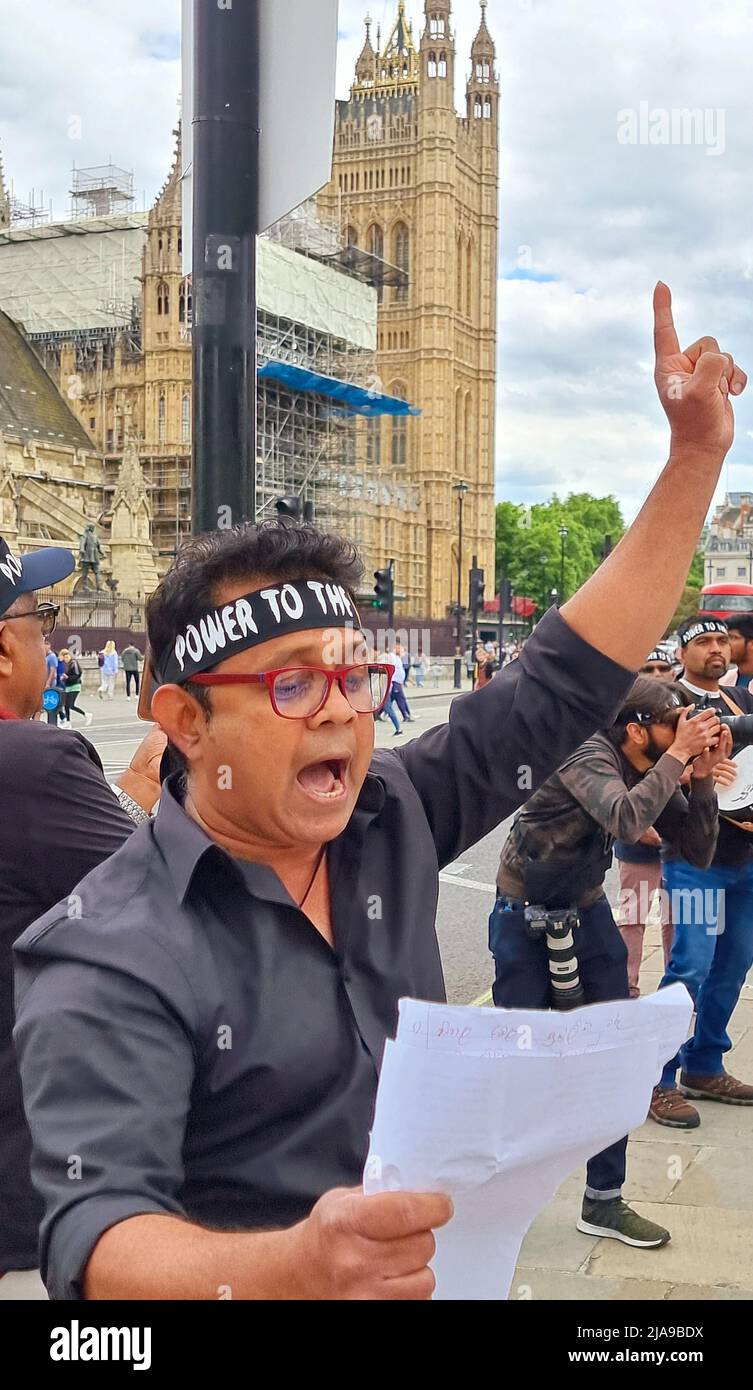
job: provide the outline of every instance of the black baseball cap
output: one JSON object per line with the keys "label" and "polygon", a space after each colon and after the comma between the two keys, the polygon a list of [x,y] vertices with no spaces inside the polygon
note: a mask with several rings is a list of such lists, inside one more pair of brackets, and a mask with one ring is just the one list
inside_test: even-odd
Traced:
{"label": "black baseball cap", "polygon": [[20,595],[50,587],[66,578],[74,571],[76,562],[72,552],[66,549],[49,547],[19,556],[14,555],[5,540],[0,536],[0,620]]}

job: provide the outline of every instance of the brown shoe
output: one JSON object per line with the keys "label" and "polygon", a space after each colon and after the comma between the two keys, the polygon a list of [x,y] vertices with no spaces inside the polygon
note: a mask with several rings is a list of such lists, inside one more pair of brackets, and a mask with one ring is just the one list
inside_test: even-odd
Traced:
{"label": "brown shoe", "polygon": [[657,1086],[653,1090],[649,1116],[657,1123],[664,1126],[685,1129],[697,1128],[700,1124],[700,1116],[697,1110],[686,1101],[677,1089]]}
{"label": "brown shoe", "polygon": [[715,1076],[705,1076],[695,1077],[682,1073],[680,1080],[680,1089],[684,1095],[711,1100],[734,1105],[753,1105],[753,1086],[743,1083],[726,1073]]}

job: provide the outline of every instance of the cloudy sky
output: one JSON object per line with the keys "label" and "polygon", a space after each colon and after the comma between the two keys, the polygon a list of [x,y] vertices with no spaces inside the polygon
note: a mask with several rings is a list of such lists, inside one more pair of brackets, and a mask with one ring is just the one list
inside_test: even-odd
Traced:
{"label": "cloudy sky", "polygon": [[[651,484],[666,453],[667,431],[652,388],[650,293],[658,277],[672,285],[681,341],[711,333],[748,368],[752,367],[751,294],[753,287],[753,104],[749,58],[753,49],[753,10],[747,0],[632,0],[625,6],[594,0],[489,0],[489,25],[496,42],[502,90],[497,495],[526,503],[571,490],[616,493],[629,518]],[[139,199],[151,202],[169,168],[180,85],[177,0],[0,0],[0,150],[18,196],[42,190],[59,217],[67,212],[71,166],[113,161],[134,170]],[[738,436],[722,481],[732,489],[753,488],[753,392],[737,405]],[[369,0],[340,0],[339,96],[347,95]],[[461,103],[470,46],[479,22],[478,0],[455,0],[454,17],[459,55],[457,97]],[[398,0],[370,0],[371,15],[388,31]],[[417,35],[422,0],[408,0]],[[682,122],[681,111],[696,111],[692,126]]]}

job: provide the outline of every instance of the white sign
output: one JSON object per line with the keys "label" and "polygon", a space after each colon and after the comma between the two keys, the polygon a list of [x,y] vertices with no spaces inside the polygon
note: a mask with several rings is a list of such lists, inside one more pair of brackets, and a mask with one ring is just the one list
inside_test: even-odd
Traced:
{"label": "white sign", "polygon": [[741,811],[753,807],[753,746],[746,746],[734,758],[737,769],[735,781],[729,787],[716,786],[719,810],[724,813],[739,815]]}
{"label": "white sign", "polygon": [[[330,182],[334,129],[338,19],[338,0],[262,0],[260,7],[260,126],[259,231],[264,230]],[[192,266],[192,189],[194,89],[193,74],[193,0],[183,0],[182,18],[183,80],[183,273],[190,274]]]}

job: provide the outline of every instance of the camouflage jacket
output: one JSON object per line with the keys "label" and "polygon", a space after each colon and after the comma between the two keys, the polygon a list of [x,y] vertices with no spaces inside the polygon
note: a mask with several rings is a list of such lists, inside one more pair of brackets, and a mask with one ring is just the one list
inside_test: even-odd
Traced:
{"label": "camouflage jacket", "polygon": [[[678,785],[683,766],[667,753],[648,771],[640,774],[602,732],[592,736],[534,793],[517,816],[502,851],[497,881],[498,891],[514,899],[525,900],[524,869],[526,858],[580,861],[598,836],[608,851],[616,838],[633,844],[653,825],[677,856],[700,868],[708,868],[715,854],[718,830],[717,802],[711,778],[693,782],[687,798]],[[580,906],[590,905],[603,894],[603,880],[582,896]]]}

